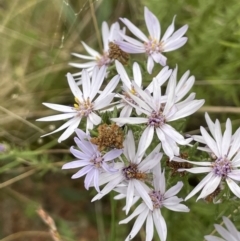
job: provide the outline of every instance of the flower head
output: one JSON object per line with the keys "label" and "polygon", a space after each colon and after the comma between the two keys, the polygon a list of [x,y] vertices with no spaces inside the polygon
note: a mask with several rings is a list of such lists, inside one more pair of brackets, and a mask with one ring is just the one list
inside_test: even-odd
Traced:
{"label": "flower head", "polygon": [[144,10],[144,16],[147,28],[149,33],[149,38],[139,29],[126,18],[121,18],[121,20],[136,37],[142,41],[137,40],[125,35],[120,34],[125,41],[118,40],[116,42],[122,50],[128,53],[146,53],[148,57],[147,64],[147,68],[149,73],[151,73],[154,66],[154,62],[158,63],[165,67],[167,59],[162,53],[165,52],[169,52],[177,49],[183,46],[187,42],[187,37],[182,37],[186,32],[189,26],[185,25],[174,33],[174,25],[175,17],[173,18],[173,22],[168,28],[161,39],[161,31],[160,24],[158,20],[154,14],[145,7]]}
{"label": "flower head", "polygon": [[240,241],[240,233],[236,228],[233,223],[229,220],[229,218],[223,216],[223,221],[226,227],[227,228],[223,228],[221,225],[215,224],[214,226],[215,228],[222,237],[223,238],[219,238],[215,236],[211,235],[206,235],[204,238],[208,241]]}
{"label": "flower head", "polygon": [[143,149],[140,144],[136,153],[135,148],[135,143],[132,131],[129,131],[124,143],[124,155],[127,161],[115,164],[115,168],[119,168],[119,171],[115,173],[103,173],[100,177],[100,184],[106,184],[106,186],[94,197],[92,201],[100,199],[116,187],[121,184],[127,185],[126,206],[126,214],[132,205],[135,192],[138,192],[140,196],[145,202],[152,211],[153,207],[152,202],[150,196],[147,194],[145,186],[147,185],[145,183],[148,179],[148,175],[151,169],[158,164],[162,156],[162,153],[160,153],[160,145],[156,146],[154,150],[144,159],[142,161],[143,155],[139,155],[139,150]]}
{"label": "flower head", "polygon": [[158,163],[152,171],[153,173],[153,187],[152,189],[146,186],[147,191],[150,198],[153,206],[153,210],[149,209],[145,202],[142,202],[129,217],[121,221],[120,224],[127,223],[135,217],[138,216],[132,229],[125,241],[132,240],[138,232],[146,220],[146,240],[150,241],[153,239],[154,229],[154,225],[156,229],[159,237],[161,241],[165,241],[167,236],[167,228],[166,223],[161,213],[161,209],[164,208],[171,209],[169,210],[180,212],[189,212],[189,208],[181,203],[184,200],[175,196],[181,189],[184,183],[180,182],[166,191],[165,181],[165,177],[164,170],[162,173],[161,170],[160,163]]}
{"label": "flower head", "polygon": [[[103,21],[102,25],[102,29],[103,49],[102,54],[101,54],[90,47],[86,44],[87,43],[82,42],[83,46],[90,56],[74,53],[71,54],[81,59],[87,60],[91,60],[90,62],[82,63],[70,63],[71,66],[82,69],[86,69],[89,73],[91,77],[94,67],[98,66],[99,68],[103,66],[107,67],[108,66],[116,59],[117,59],[123,63],[127,62],[129,57],[128,54],[122,51],[115,42],[115,41],[119,40],[123,40],[119,33],[122,33],[123,36],[125,32],[125,29],[121,30],[118,22],[115,23],[111,25],[110,30],[107,23]],[[82,72],[81,71],[72,75],[75,77],[76,76],[81,76]]]}
{"label": "flower head", "polygon": [[[134,87],[133,83],[137,85],[140,88],[142,88],[142,74],[139,65],[135,62],[133,65],[133,78],[132,82],[128,76],[128,75],[123,66],[120,62],[116,61],[115,62],[116,68],[119,75],[123,83],[123,93],[118,95],[122,98],[121,103],[116,106],[118,108],[122,108],[121,112],[120,113],[120,117],[130,117],[133,109],[133,106],[128,103],[129,102],[133,102],[136,106],[137,103],[130,97],[129,93],[140,97]],[[155,78],[158,82],[160,86],[161,85],[166,82],[166,81],[169,77],[171,75],[172,71],[168,66],[165,66],[159,73]],[[145,92],[150,94],[153,90],[153,86],[152,82],[151,82],[148,87],[145,88]],[[136,111],[139,116],[141,113],[137,108]],[[123,101],[125,97],[129,101],[127,102]]]}
{"label": "flower head", "polygon": [[67,74],[68,83],[73,94],[74,95],[76,104],[72,107],[63,105],[47,103],[42,103],[46,106],[50,108],[64,113],[64,114],[55,115],[39,119],[36,121],[54,121],[66,119],[70,119],[64,124],[60,127],[52,132],[42,136],[49,135],[62,130],[66,129],[63,133],[58,140],[60,142],[68,138],[74,131],[79,125],[82,119],[86,119],[86,131],[93,128],[94,124],[95,126],[101,123],[101,117],[95,113],[102,109],[107,108],[114,97],[115,93],[112,93],[119,81],[119,76],[114,76],[105,88],[100,94],[98,94],[104,79],[106,72],[106,67],[102,66],[99,70],[97,66],[94,70],[92,78],[90,78],[87,71],[83,70],[82,81],[82,90],[78,87],[75,81],[70,73]]}
{"label": "flower head", "polygon": [[[141,152],[144,152],[152,142],[153,136],[155,131],[162,145],[164,152],[172,159],[175,155],[179,155],[179,148],[176,143],[183,145],[188,144],[190,140],[185,140],[183,136],[167,123],[169,122],[183,118],[190,115],[199,109],[204,104],[204,100],[194,100],[196,94],[192,93],[184,100],[180,102],[190,88],[194,81],[184,78],[176,86],[176,81],[177,67],[173,72],[168,83],[166,94],[165,96],[161,95],[161,88],[156,78],[153,82],[152,95],[150,95],[145,92],[134,83],[132,83],[138,95],[129,94],[136,104],[130,102],[125,98],[123,99],[135,108],[135,109],[140,111],[146,115],[146,117],[127,117],[113,118],[111,119],[117,123],[124,124],[146,124],[146,127],[141,137],[140,142],[142,146],[145,145]],[[185,87],[183,87],[182,83],[186,83]]]}
{"label": "flower head", "polygon": [[82,177],[82,176],[86,175],[85,180],[85,188],[88,190],[93,181],[95,189],[99,192],[99,176],[102,171],[113,173],[117,171],[114,167],[114,159],[118,157],[122,154],[122,150],[114,149],[110,151],[105,154],[103,154],[98,150],[98,146],[91,143],[89,139],[90,139],[89,135],[88,135],[78,128],[76,131],[77,137],[74,138],[75,142],[80,150],[77,150],[72,147],[70,149],[71,153],[77,158],[77,160],[67,163],[63,165],[62,169],[68,169],[84,167],[82,169],[72,176],[73,179]]}
{"label": "flower head", "polygon": [[239,150],[240,146],[240,127],[236,132],[233,139],[232,132],[232,125],[230,119],[227,120],[226,125],[226,129],[223,135],[222,134],[220,123],[217,119],[214,124],[206,112],[205,116],[211,135],[210,135],[203,126],[200,129],[202,136],[196,138],[207,146],[200,149],[209,153],[213,158],[213,160],[209,162],[196,162],[184,160],[175,156],[173,160],[178,161],[185,161],[201,167],[195,167],[188,169],[179,169],[179,171],[187,171],[191,173],[208,173],[202,180],[188,195],[186,199],[190,198],[202,189],[201,193],[197,199],[204,198],[211,194],[218,188],[222,181],[226,181],[231,191],[240,199],[240,188],[235,181],[240,182],[240,154]]}

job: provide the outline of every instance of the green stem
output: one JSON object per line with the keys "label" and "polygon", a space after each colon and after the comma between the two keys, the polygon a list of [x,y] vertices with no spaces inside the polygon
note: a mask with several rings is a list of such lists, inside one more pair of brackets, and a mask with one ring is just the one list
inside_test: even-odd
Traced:
{"label": "green stem", "polygon": [[111,211],[111,227],[110,240],[108,241],[115,241],[116,231],[115,226],[116,228],[115,221],[115,215],[116,205],[116,201],[114,199],[114,194],[112,191],[110,194]]}

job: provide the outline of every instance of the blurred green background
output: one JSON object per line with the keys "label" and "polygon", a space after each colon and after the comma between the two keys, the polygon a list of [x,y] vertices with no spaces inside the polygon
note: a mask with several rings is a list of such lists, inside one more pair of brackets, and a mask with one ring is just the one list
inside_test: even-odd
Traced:
{"label": "blurred green background", "polygon": [[[60,144],[56,142],[60,133],[41,139],[40,136],[61,125],[61,123],[38,123],[35,119],[56,113],[42,106],[42,102],[65,104],[72,104],[73,100],[65,76],[67,72],[78,72],[67,63],[80,61],[71,55],[72,52],[85,53],[80,42],[81,39],[100,52],[90,6],[91,1],[73,0],[1,0],[0,5],[0,30],[1,46],[0,57],[1,61],[0,100],[0,143],[7,149],[0,154],[0,241],[17,240],[31,241],[53,240],[47,227],[36,213],[36,209],[41,206],[55,221],[61,240],[88,241],[92,240],[105,241],[123,241],[131,229],[131,224],[119,226],[117,223],[126,216],[121,210],[123,202],[112,203],[108,196],[95,203],[89,202],[96,192],[84,190],[83,179],[71,180],[71,172],[61,171],[61,166],[72,159],[68,149],[73,143],[72,138]],[[185,131],[189,133],[197,133],[200,125],[206,126],[203,113],[207,110],[213,119],[218,118],[223,124],[228,116],[232,119],[234,130],[240,125],[240,2],[236,0],[201,0],[181,0],[177,1],[151,0],[134,1],[126,0],[100,0],[92,2],[95,16],[100,27],[103,20],[110,24],[117,21],[119,17],[127,17],[146,33],[143,12],[145,4],[157,16],[161,23],[163,33],[176,15],[176,29],[186,24],[190,25],[187,34],[189,39],[186,45],[178,50],[167,54],[169,67],[173,68],[178,64],[180,76],[189,69],[196,78],[194,89],[198,99],[204,98],[206,101],[204,107],[188,119]],[[162,210],[168,226],[168,241],[204,241],[203,236],[213,231],[213,223],[220,223],[222,215],[232,214],[234,222],[239,223],[239,215],[232,213],[239,206],[236,200],[217,205],[209,204],[203,201],[195,202],[195,197],[186,203],[192,211],[188,214]],[[112,219],[111,206],[115,208],[115,234],[110,232]],[[143,230],[134,240],[139,241],[145,240]],[[185,176],[186,187],[182,197],[191,189]],[[137,56],[132,56],[132,60],[140,60]],[[154,76],[160,68],[155,67]],[[146,82],[152,78],[146,75]]]}

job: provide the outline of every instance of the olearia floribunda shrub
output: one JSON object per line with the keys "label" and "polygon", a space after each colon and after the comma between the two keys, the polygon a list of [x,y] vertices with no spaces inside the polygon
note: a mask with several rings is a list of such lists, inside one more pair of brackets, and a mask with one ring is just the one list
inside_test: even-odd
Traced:
{"label": "olearia floribunda shrub", "polygon": [[[82,71],[73,74],[67,73],[68,84],[73,95],[73,104],[68,106],[50,103],[42,103],[46,106],[62,113],[42,118],[37,121],[50,121],[67,120],[62,126],[47,135],[63,132],[57,141],[62,142],[76,133],[74,140],[77,146],[69,148],[75,160],[63,165],[62,169],[79,169],[71,178],[79,178],[85,176],[84,184],[87,191],[91,187],[95,188],[97,193],[91,201],[96,201],[113,191],[117,192],[115,199],[126,199],[126,204],[124,208],[127,215],[132,210],[131,214],[119,223],[126,223],[135,218],[135,222],[126,240],[130,240],[134,238],[145,223],[146,241],[152,240],[154,236],[154,228],[161,241],[167,240],[167,225],[161,210],[165,208],[177,212],[192,212],[183,202],[200,192],[197,199],[204,199],[216,203],[240,198],[240,188],[238,184],[240,180],[240,127],[233,133],[231,120],[227,119],[225,128],[223,132],[219,121],[213,121],[206,112],[205,117],[209,129],[200,126],[200,135],[184,135],[177,124],[200,109],[205,101],[197,99],[196,94],[190,91],[196,79],[187,70],[179,80],[177,73],[182,64],[178,62],[174,70],[168,67],[165,53],[179,49],[188,42],[185,36],[188,28],[187,24],[175,31],[175,16],[166,31],[162,35],[159,19],[145,6],[144,16],[148,32],[143,31],[126,18],[120,18],[120,23],[116,22],[109,27],[105,21],[102,25],[103,50],[101,54],[82,41],[83,46],[89,55],[74,53],[73,55],[83,60],[83,63],[69,63]],[[206,175],[184,199],[177,196],[184,186],[181,180],[170,186],[165,178],[170,166],[173,174],[178,174],[179,179],[189,172],[195,174],[206,173]],[[216,224],[217,231],[224,239],[215,237],[211,235],[205,236],[206,240],[213,241],[219,240],[240,241],[240,235],[229,218],[223,217],[227,230]],[[138,55],[145,55],[147,60],[143,63],[131,62],[131,54]],[[151,80],[146,86],[142,73],[146,61],[146,72]],[[162,67],[158,74],[152,76],[153,69],[157,65]],[[199,152],[204,153],[201,160],[196,157]],[[188,160],[188,154],[192,150],[196,150]],[[127,29],[131,32],[132,36],[128,36]],[[186,219],[188,214],[182,214]]]}

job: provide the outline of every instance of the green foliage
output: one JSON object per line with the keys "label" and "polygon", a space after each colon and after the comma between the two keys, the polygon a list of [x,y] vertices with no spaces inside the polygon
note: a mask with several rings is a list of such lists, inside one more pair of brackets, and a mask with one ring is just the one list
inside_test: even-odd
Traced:
{"label": "green foliage", "polygon": [[[76,69],[69,67],[68,62],[79,62],[76,58],[70,56],[73,52],[85,54],[80,41],[84,41],[94,48],[99,49],[88,1],[69,1],[65,0],[47,1],[18,0],[14,1],[1,1],[0,6],[0,35],[2,48],[0,52],[1,63],[0,100],[0,144],[4,142],[9,148],[0,154],[0,186],[5,183],[4,190],[0,195],[0,212],[5,224],[0,224],[0,238],[22,230],[43,229],[47,231],[47,227],[33,214],[36,203],[53,213],[60,234],[68,240],[98,240],[98,233],[106,232],[108,237],[115,237],[114,241],[123,240],[129,232],[130,225],[113,225],[125,217],[117,203],[115,218],[110,225],[110,203],[105,198],[101,209],[96,209],[96,214],[108,225],[100,232],[102,224],[96,224],[95,207],[90,201],[93,194],[86,194],[82,181],[73,182],[68,174],[60,169],[63,164],[73,159],[68,150],[74,141],[68,140],[63,143],[56,143],[59,133],[41,139],[40,135],[48,132],[63,123],[36,123],[35,119],[55,113],[46,109],[41,103],[46,102],[73,105],[74,101],[67,84],[65,76],[67,72],[76,73]],[[159,17],[163,33],[171,22],[174,15],[178,15],[175,22],[177,28],[185,24],[189,25],[187,45],[177,51],[167,53],[170,68],[179,67],[179,77],[189,69],[196,78],[194,89],[198,99],[206,99],[206,110],[212,107],[210,115],[224,121],[229,117],[233,120],[235,130],[240,124],[239,109],[234,113],[230,110],[216,109],[215,106],[240,108],[240,80],[239,76],[240,64],[240,2],[236,0],[225,1],[221,0],[205,0],[201,1],[187,0],[174,1],[154,0],[130,1],[102,0],[104,1],[92,1],[95,7],[99,28],[104,20],[110,24],[122,17],[126,17],[146,31],[143,15],[144,4]],[[200,201],[196,203],[194,197],[186,203],[192,211],[185,214],[162,210],[168,226],[168,240],[203,240],[203,235],[213,232],[213,223],[221,223],[221,215],[233,214],[233,221],[239,222],[239,214],[233,210],[239,209],[237,200],[231,200],[216,205]],[[185,121],[174,123],[175,127],[185,133],[192,132],[199,133],[199,125],[206,126],[202,112],[198,112]],[[143,71],[144,86],[148,83],[161,68],[155,65],[154,72],[150,77],[146,72],[145,56],[131,55],[131,63],[138,61]],[[189,160],[201,160],[208,157],[197,151],[196,143],[192,148],[182,149],[189,152]],[[183,198],[192,188],[189,183],[190,175],[181,178],[185,184],[185,190],[181,193]],[[130,127],[138,138],[142,130],[139,126],[124,126],[124,132]],[[180,178],[168,175],[168,184],[175,184]],[[144,234],[140,233],[135,240],[144,240]],[[103,114],[104,122],[109,122],[109,115]],[[127,68],[130,77],[133,74],[130,64]],[[26,225],[17,224],[14,215]],[[34,173],[21,177],[25,173],[35,169]],[[110,226],[115,227],[116,234],[110,232]],[[111,117],[117,117],[116,108]],[[49,182],[50,177],[54,178],[54,182]],[[152,143],[153,147],[158,143]],[[80,213],[84,213],[81,218]]]}

